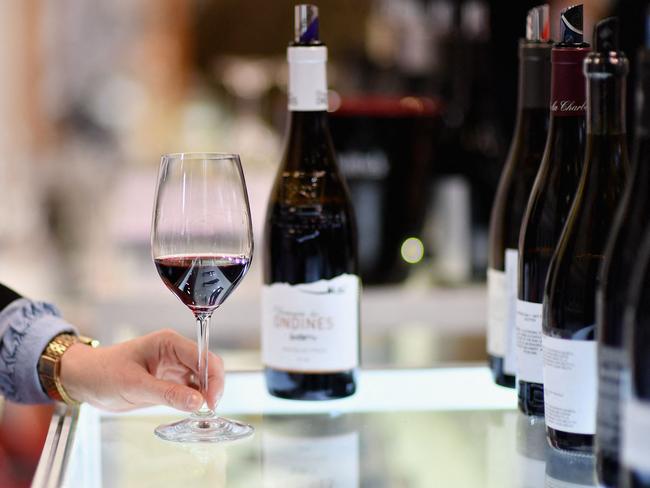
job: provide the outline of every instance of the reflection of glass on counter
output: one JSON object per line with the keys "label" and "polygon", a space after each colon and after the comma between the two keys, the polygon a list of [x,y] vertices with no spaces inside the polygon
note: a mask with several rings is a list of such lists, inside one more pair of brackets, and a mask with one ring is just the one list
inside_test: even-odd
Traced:
{"label": "reflection of glass on counter", "polygon": [[497,416],[493,416],[488,420],[487,427],[486,444],[485,442],[486,487],[491,488],[503,488],[510,487],[514,488],[512,468],[515,464],[515,435],[518,412],[514,411],[509,411]]}
{"label": "reflection of glass on counter", "polygon": [[545,422],[543,418],[539,417],[530,417],[519,412],[517,416],[516,435],[516,443],[517,461],[515,473],[515,486],[523,488],[543,488],[545,485],[545,473],[547,452],[550,448],[546,440]]}
{"label": "reflection of glass on counter", "polygon": [[[164,441],[153,435],[152,431],[155,426],[179,417],[148,415],[137,412],[126,415],[113,416],[84,406],[83,430],[74,436],[81,436],[80,440],[74,447],[71,455],[78,460],[71,467],[63,486],[101,486],[105,488],[113,488],[151,486],[165,486],[184,487],[207,486],[213,488],[261,486],[260,473],[259,443],[254,437],[248,441],[218,444],[190,443],[179,443]],[[259,417],[248,417],[254,425],[260,424]]]}
{"label": "reflection of glass on counter", "polygon": [[263,463],[263,474],[266,486],[289,488],[298,487],[320,487],[355,488],[359,486],[360,475],[359,470],[359,432],[355,427],[354,416],[342,414],[323,415],[269,416],[264,418],[262,437]]}
{"label": "reflection of glass on counter", "polygon": [[548,450],[546,468],[546,488],[564,488],[587,487],[596,487],[595,468],[594,456],[574,454],[549,448]]}

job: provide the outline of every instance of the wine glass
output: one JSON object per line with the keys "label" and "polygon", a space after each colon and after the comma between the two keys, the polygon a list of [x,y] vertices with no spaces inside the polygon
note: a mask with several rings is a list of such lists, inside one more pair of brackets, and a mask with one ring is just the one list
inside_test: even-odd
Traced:
{"label": "wine glass", "polygon": [[[205,396],[208,382],[209,322],[212,314],[234,290],[248,270],[253,254],[253,240],[249,205],[243,172],[238,155],[213,153],[179,153],[162,156],[154,205],[151,240],[154,263],[164,283],[192,312],[196,318],[198,343],[198,383],[201,393]],[[215,442],[240,439],[251,435],[254,430],[250,425],[216,416],[204,401],[200,409],[181,421],[156,427],[155,433],[162,439],[185,442]]]}

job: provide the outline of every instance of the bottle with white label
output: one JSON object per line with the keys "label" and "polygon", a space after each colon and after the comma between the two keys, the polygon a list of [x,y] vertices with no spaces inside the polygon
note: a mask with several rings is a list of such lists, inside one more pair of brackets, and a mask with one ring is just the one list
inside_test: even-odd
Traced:
{"label": "bottle with white label", "polygon": [[359,364],[359,316],[360,282],[357,270],[357,246],[354,216],[347,188],[338,167],[328,127],[326,71],[327,49],[319,40],[317,6],[299,4],[296,8],[296,40],[288,47],[290,123],[285,153],[269,200],[264,238],[264,284],[262,294],[262,357],[268,391],[275,396],[291,399],[325,400],[349,396],[355,392],[357,371]]}
{"label": "bottle with white label", "polygon": [[609,18],[599,22],[594,29],[594,51],[587,56],[584,67],[587,83],[587,140],[584,166],[574,202],[550,265],[544,296],[543,327],[543,360],[545,416],[549,441],[554,448],[585,453],[592,452],[596,423],[597,371],[595,331],[595,296],[606,245],[626,182],[629,168],[625,127],[625,90],[628,62],[624,54],[618,48],[618,19]]}
{"label": "bottle with white label", "polygon": [[633,168],[608,246],[597,295],[597,314],[598,366],[599,375],[596,441],[597,469],[600,482],[608,487],[616,485],[619,473],[621,418],[621,380],[628,365],[624,348],[624,310],[630,290],[630,277],[639,266],[639,253],[644,235],[650,223],[650,102],[650,42],[638,54],[636,99],[641,103],[637,103]]}
{"label": "bottle with white label", "polygon": [[584,160],[586,95],[582,63],[590,48],[572,29],[582,30],[582,6],[573,6],[561,15],[561,42],[553,46],[551,54],[551,100],[550,127],[543,158],[528,201],[521,227],[519,244],[518,291],[516,310],[517,384],[519,409],[528,415],[544,416],[542,342],[542,310],[544,288],[552,255],[566,222],[576,190]]}
{"label": "bottle with white label", "polygon": [[526,38],[519,42],[519,84],[517,121],[508,157],[501,175],[491,214],[488,262],[488,292],[487,347],[490,365],[495,382],[503,386],[515,387],[516,360],[515,341],[515,325],[518,271],[518,243],[521,224],[531,190],[543,156],[549,120],[550,76],[550,54],[552,45],[549,41],[548,4],[533,9],[528,13]]}
{"label": "bottle with white label", "polygon": [[[624,347],[628,369],[624,369],[620,379],[621,397],[621,454],[620,458],[622,474],[620,480],[624,482],[622,486],[633,488],[650,488],[650,230],[646,227],[642,243],[637,254],[636,267],[631,276],[628,296],[626,302],[624,321]],[[640,133],[637,137],[646,138],[646,134]]]}

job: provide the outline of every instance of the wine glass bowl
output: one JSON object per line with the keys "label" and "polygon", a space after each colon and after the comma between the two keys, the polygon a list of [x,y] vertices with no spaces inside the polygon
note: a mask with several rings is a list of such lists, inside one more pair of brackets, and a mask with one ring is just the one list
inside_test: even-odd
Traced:
{"label": "wine glass bowl", "polygon": [[[161,161],[154,205],[151,236],[152,256],[157,270],[163,282],[194,314],[197,324],[198,360],[198,381],[201,394],[206,397],[208,378],[209,322],[212,314],[235,289],[248,270],[253,254],[253,240],[249,205],[244,176],[239,157],[233,154],[207,153],[178,153],[164,155]],[[205,403],[188,418],[175,423],[159,426],[155,431],[156,435],[167,440],[187,442],[215,442],[240,439],[251,435],[254,430],[250,425],[219,417]]]}

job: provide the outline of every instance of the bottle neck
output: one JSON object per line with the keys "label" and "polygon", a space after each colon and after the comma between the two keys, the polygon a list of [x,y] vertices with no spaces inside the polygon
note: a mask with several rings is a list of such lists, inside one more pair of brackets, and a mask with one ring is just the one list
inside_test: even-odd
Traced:
{"label": "bottle neck", "polygon": [[331,171],[335,161],[334,152],[328,125],[328,116],[326,111],[291,111],[290,116],[287,143],[283,166],[283,171],[299,171],[303,172],[326,171]]}
{"label": "bottle neck", "polygon": [[551,68],[550,62],[551,44],[528,42],[522,39],[519,46],[519,64],[517,117],[514,137],[520,140],[524,137],[542,135],[541,139],[544,140],[548,129]]}
{"label": "bottle neck", "polygon": [[565,117],[584,117],[586,110],[586,101],[585,78],[583,72],[583,61],[589,52],[589,48],[554,47],[551,55],[552,63],[551,88],[551,113],[554,118]]}
{"label": "bottle neck", "polygon": [[290,46],[287,50],[287,57],[289,65],[288,110],[294,112],[307,112],[326,111],[328,106],[326,70],[327,54],[327,49],[323,44],[314,46]]}
{"label": "bottle neck", "polygon": [[291,140],[315,143],[320,139],[322,139],[324,134],[329,134],[328,117],[327,111],[324,110],[320,111],[291,111],[289,121],[289,139]]}
{"label": "bottle neck", "polygon": [[638,56],[637,75],[638,79],[636,89],[636,96],[635,103],[636,111],[635,130],[637,139],[642,138],[650,138],[650,49],[640,49]]}
{"label": "bottle neck", "polygon": [[289,66],[289,89],[288,106],[290,117],[284,167],[285,171],[317,171],[329,169],[334,159],[334,153],[328,126],[326,69],[327,49],[323,44],[315,46],[290,46],[287,51]]}
{"label": "bottle neck", "polygon": [[618,135],[626,133],[625,112],[626,80],[626,74],[600,71],[588,73],[587,94],[588,103],[587,124],[587,134],[592,135]]}
{"label": "bottle neck", "polygon": [[519,73],[518,96],[518,112],[520,113],[527,109],[538,109],[542,108],[548,110],[550,97],[551,73],[550,56],[551,52],[551,48],[550,44],[526,42],[522,40],[519,47]]}

